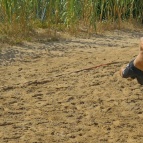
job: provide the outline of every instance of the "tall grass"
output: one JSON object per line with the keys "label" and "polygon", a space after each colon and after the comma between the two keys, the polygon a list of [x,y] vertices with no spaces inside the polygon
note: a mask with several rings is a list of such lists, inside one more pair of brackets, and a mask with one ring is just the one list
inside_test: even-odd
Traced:
{"label": "tall grass", "polygon": [[112,23],[118,23],[119,28],[123,21],[130,21],[134,20],[140,23],[143,23],[143,12],[142,10],[143,6],[143,2],[140,0],[0,0],[0,33],[5,34],[12,34],[16,33],[16,35],[21,33],[23,36],[28,34],[31,29],[36,26],[45,27],[56,30],[60,29],[63,30],[77,31],[80,27],[84,26],[91,30],[96,31],[98,27],[97,28],[97,23],[109,22]]}

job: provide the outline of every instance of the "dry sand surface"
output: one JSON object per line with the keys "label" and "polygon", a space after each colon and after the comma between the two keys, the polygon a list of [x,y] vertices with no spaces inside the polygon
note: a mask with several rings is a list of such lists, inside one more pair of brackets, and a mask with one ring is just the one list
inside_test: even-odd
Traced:
{"label": "dry sand surface", "polygon": [[[138,84],[136,80],[122,79],[119,75],[119,68],[125,65],[138,54],[139,49],[138,45],[140,36],[143,36],[142,31],[138,32],[120,31],[114,31],[112,32],[107,32],[103,35],[94,35],[88,39],[80,38],[73,38],[65,40],[61,40],[56,42],[25,42],[20,46],[15,46],[1,45],[0,58],[0,143],[84,143],[143,143],[143,87]],[[116,62],[109,65],[99,67],[87,70],[81,70],[112,62]]]}

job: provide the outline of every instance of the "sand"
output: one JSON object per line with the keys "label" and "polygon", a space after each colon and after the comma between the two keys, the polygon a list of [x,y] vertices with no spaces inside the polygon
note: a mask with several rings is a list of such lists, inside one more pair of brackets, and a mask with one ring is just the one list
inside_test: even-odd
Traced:
{"label": "sand", "polygon": [[[127,64],[131,59],[135,58],[139,50],[139,38],[143,36],[142,31],[138,32],[121,31],[106,32],[104,35],[94,35],[88,39],[84,38],[70,38],[53,42],[37,42],[25,42],[21,45],[13,46],[5,45],[1,44],[0,61],[0,143],[82,143],[143,143],[143,86],[139,85],[136,80],[122,79],[119,74],[119,69]],[[90,67],[96,67],[86,70],[82,70]],[[104,65],[102,64],[113,63],[108,65]],[[102,65],[98,67],[95,66]]]}

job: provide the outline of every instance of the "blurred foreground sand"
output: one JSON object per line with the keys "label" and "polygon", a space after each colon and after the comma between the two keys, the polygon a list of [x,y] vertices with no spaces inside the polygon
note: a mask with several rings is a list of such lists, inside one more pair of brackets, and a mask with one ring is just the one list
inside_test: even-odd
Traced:
{"label": "blurred foreground sand", "polygon": [[[76,143],[139,143],[143,143],[143,87],[133,80],[122,79],[119,75],[119,70],[121,66],[125,65],[138,54],[138,45],[139,39],[143,34],[138,32],[131,32],[115,31],[113,32],[108,32],[104,35],[96,35],[88,39],[73,38],[68,40],[64,40],[56,42],[46,42],[42,43],[34,42],[33,43],[27,42],[20,46],[7,46],[2,48],[0,55],[0,143]],[[111,62],[118,62],[115,64],[104,66],[90,70],[83,71],[76,73],[71,73],[71,72],[86,68],[108,63]]]}

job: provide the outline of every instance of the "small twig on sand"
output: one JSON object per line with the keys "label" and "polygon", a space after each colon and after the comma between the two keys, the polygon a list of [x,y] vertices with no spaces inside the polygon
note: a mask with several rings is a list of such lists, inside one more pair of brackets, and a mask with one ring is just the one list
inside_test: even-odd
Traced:
{"label": "small twig on sand", "polygon": [[114,64],[123,63],[124,62],[125,63],[127,61],[119,61],[117,62],[112,62],[104,64],[101,64],[93,67],[85,68],[80,70],[69,72],[64,74],[56,75],[56,77],[62,76],[68,74],[76,73],[88,70],[92,70],[96,68],[102,67]]}

